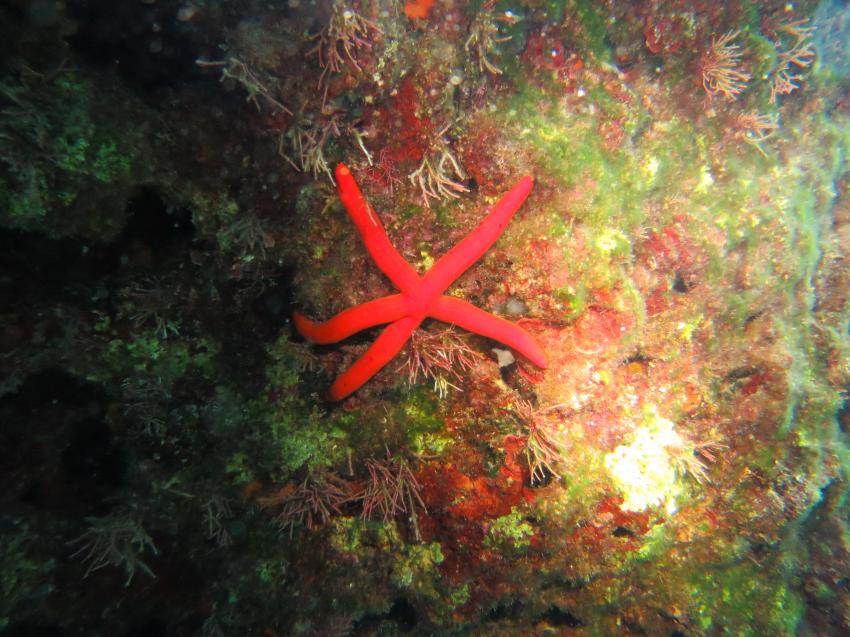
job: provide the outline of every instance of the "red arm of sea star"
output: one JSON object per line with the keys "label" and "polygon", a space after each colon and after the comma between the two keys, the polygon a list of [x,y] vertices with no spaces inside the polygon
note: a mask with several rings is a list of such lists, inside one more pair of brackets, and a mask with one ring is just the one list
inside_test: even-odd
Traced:
{"label": "red arm of sea star", "polygon": [[400,291],[405,291],[418,284],[420,277],[414,268],[406,262],[389,240],[385,230],[374,212],[365,200],[350,171],[344,164],[340,163],[335,170],[340,198],[348,213],[354,222],[363,239],[365,245],[375,263]]}
{"label": "red arm of sea star", "polygon": [[302,336],[313,343],[322,344],[334,343],[362,330],[377,325],[393,322],[405,315],[405,304],[401,294],[396,294],[379,298],[345,310],[328,320],[321,323],[315,323],[299,312],[293,312],[293,320],[296,328]]}
{"label": "red arm of sea star", "polygon": [[530,176],[526,176],[499,200],[484,220],[468,235],[435,263],[425,276],[426,288],[429,293],[440,294],[489,249],[500,236],[515,213],[528,197],[534,183]]}
{"label": "red arm of sea star", "polygon": [[385,328],[375,341],[359,359],[335,381],[328,393],[328,400],[341,400],[359,388],[386,365],[400,350],[413,332],[423,319],[413,316],[408,316],[398,320]]}
{"label": "red arm of sea star", "polygon": [[459,326],[469,331],[488,337],[512,348],[520,353],[540,368],[546,368],[547,364],[546,355],[531,335],[521,328],[506,320],[488,313],[463,300],[447,296],[442,296],[435,303],[428,315],[441,321]]}

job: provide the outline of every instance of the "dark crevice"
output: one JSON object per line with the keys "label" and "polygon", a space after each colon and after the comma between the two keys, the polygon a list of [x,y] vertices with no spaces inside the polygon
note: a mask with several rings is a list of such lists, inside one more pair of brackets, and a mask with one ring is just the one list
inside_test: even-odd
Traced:
{"label": "dark crevice", "polygon": [[497,622],[499,621],[519,618],[523,608],[523,604],[518,600],[502,601],[493,608],[488,611],[483,618],[485,622]]}
{"label": "dark crevice", "polygon": [[[418,616],[415,609],[406,598],[396,598],[389,611],[381,615],[373,614],[367,615],[357,622],[354,627],[354,634],[372,634],[378,629],[383,622],[388,621],[394,622],[400,631],[406,633],[414,629],[418,622]],[[368,631],[365,633],[360,631]]]}
{"label": "dark crevice", "polygon": [[122,448],[115,443],[113,434],[106,422],[107,400],[100,388],[57,369],[48,369],[29,376],[16,392],[0,399],[0,416],[5,424],[0,434],[0,445],[4,450],[1,469],[3,474],[15,476],[14,482],[3,496],[7,503],[53,512],[63,517],[96,514],[109,496],[114,495],[123,485],[127,462]]}
{"label": "dark crevice", "polygon": [[550,624],[554,626],[563,626],[573,628],[579,627],[583,625],[580,619],[571,613],[556,606],[553,605],[543,614],[542,618]]}
{"label": "dark crevice", "polygon": [[188,260],[188,249],[195,235],[190,212],[185,209],[168,207],[153,188],[142,187],[128,203],[129,218],[126,226],[120,235],[111,244],[97,244],[74,238],[53,239],[37,233],[0,229],[0,300],[12,308],[28,298],[50,298],[52,303],[74,301],[87,294],[93,280],[103,284],[129,264],[137,268],[163,263],[178,258],[182,261]]}
{"label": "dark crevice", "polygon": [[138,241],[161,253],[166,253],[177,244],[190,243],[194,238],[195,230],[191,217],[191,213],[188,209],[168,206],[153,187],[142,187],[128,203],[127,210],[129,214],[128,222],[118,242],[126,244],[133,241]]}

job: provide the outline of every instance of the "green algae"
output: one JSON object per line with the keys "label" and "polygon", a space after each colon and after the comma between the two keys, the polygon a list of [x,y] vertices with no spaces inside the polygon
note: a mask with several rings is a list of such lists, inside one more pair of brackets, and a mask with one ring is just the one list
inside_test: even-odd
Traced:
{"label": "green algae", "polygon": [[509,514],[494,519],[487,532],[484,546],[493,550],[503,550],[507,548],[515,552],[523,553],[531,547],[531,538],[534,534],[534,529],[525,516],[517,507],[513,507]]}
{"label": "green algae", "polygon": [[115,378],[122,379],[141,374],[157,378],[159,383],[165,386],[170,386],[188,374],[200,374],[211,378],[214,370],[214,362],[217,355],[217,343],[207,338],[164,339],[158,328],[150,328],[139,332],[131,339],[120,339],[113,330],[113,336],[99,356],[100,367],[79,368],[80,374],[91,382],[106,382]]}
{"label": "green algae", "polygon": [[359,586],[366,586],[384,594],[374,598],[373,603],[364,605],[362,599],[351,606],[358,616],[388,610],[387,596],[403,595],[408,599],[426,602],[433,608],[445,607],[447,612],[452,606],[452,596],[463,595],[457,591],[446,588],[441,580],[438,569],[445,559],[439,542],[413,543],[403,541],[395,525],[366,521],[356,518],[338,518],[333,521],[329,543],[343,564],[356,564],[364,561],[380,567],[380,571],[373,570]]}
{"label": "green algae", "polygon": [[[293,347],[287,336],[282,336],[270,350],[271,362],[266,369],[267,384],[266,393],[276,399],[256,403],[260,422],[252,425],[259,442],[266,439],[271,443],[264,449],[261,466],[283,481],[304,466],[310,472],[329,468],[347,458],[350,452],[348,427],[352,419],[343,415],[329,418],[324,410],[299,395],[298,390],[304,368],[304,361],[299,350]],[[262,430],[255,429],[262,422]]]}
{"label": "green algae", "polygon": [[798,635],[797,631],[804,614],[804,604],[799,592],[794,590],[787,574],[775,571],[767,578],[763,567],[748,561],[733,566],[711,569],[703,573],[694,573],[690,579],[690,590],[696,610],[695,619],[703,632],[716,631],[720,634],[753,637],[768,634],[780,637]]}
{"label": "green algae", "polygon": [[[117,233],[112,216],[99,208],[115,197],[120,201],[128,196],[130,186],[138,177],[141,156],[145,153],[141,129],[124,127],[121,119],[128,116],[130,107],[115,96],[113,87],[76,71],[63,71],[54,77],[27,84],[5,84],[0,87],[0,98],[9,104],[0,133],[15,150],[2,159],[6,168],[0,176],[0,222],[9,227],[48,230],[55,235],[90,233],[107,237]],[[88,220],[70,219],[78,206],[91,214]]]}
{"label": "green algae", "polygon": [[576,219],[593,227],[611,226],[627,232],[640,223],[641,213],[636,205],[642,187],[632,176],[633,172],[626,170],[631,158],[622,153],[610,154],[603,147],[590,117],[577,114],[565,114],[553,106],[542,112],[537,108],[537,102],[543,97],[527,87],[513,102],[509,116],[515,121],[523,122],[520,138],[534,148],[540,159],[539,169],[544,178],[550,177],[567,187],[576,187],[586,183],[592,195],[582,200],[582,207],[571,211]]}
{"label": "green algae", "polygon": [[10,519],[0,534],[0,606],[0,631],[4,631],[12,623],[22,606],[32,608],[36,601],[47,597],[55,588],[54,576],[57,565],[56,560],[39,555],[26,525],[17,520]]}

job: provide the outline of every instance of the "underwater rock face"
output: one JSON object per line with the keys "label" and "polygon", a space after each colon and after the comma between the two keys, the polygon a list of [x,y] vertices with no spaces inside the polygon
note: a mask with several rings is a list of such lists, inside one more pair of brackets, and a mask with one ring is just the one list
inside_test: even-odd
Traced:
{"label": "underwater rock face", "polygon": [[[843,635],[850,629],[847,479],[850,367],[850,113],[845,4],[836,2],[730,4],[704,9],[689,3],[330,0],[278,3],[40,1],[0,7],[0,370],[2,474],[0,629],[12,634],[391,635]],[[400,307],[422,311],[425,297],[501,319],[540,351],[466,331],[462,312],[422,321],[387,364],[331,403],[322,395],[398,317],[387,307],[367,316],[370,300],[397,295]],[[411,268],[378,268],[336,195],[339,164],[347,166],[366,198],[356,218],[367,241],[381,235]],[[355,307],[343,341],[310,345],[294,329],[293,314],[328,317]],[[516,183],[527,184],[512,220],[492,228],[492,244],[469,247],[488,211]],[[465,262],[444,291],[408,292],[460,242]]]}
{"label": "underwater rock face", "polygon": [[850,60],[850,9],[846,4],[832,0],[823,0],[819,4],[812,17],[812,23],[815,28],[812,38],[813,45],[817,53],[819,65],[822,72],[830,74],[836,78],[846,77],[846,67]]}

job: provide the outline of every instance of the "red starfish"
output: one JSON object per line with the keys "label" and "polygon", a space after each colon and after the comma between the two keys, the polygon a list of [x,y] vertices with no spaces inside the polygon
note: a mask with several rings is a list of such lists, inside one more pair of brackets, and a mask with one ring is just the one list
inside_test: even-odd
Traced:
{"label": "red starfish", "polygon": [[532,189],[533,179],[527,175],[498,202],[477,228],[435,263],[422,278],[392,245],[378,218],[365,200],[350,171],[344,164],[339,164],[335,171],[341,200],[361,235],[368,251],[377,266],[401,292],[355,306],[320,324],[314,323],[298,312],[294,313],[294,323],[298,331],[309,341],[320,344],[334,343],[364,329],[383,324],[390,323],[364,354],[335,381],[328,393],[329,400],[340,400],[355,391],[381,369],[399,352],[414,330],[428,317],[454,324],[502,343],[517,350],[539,367],[546,368],[546,357],[542,349],[526,331],[510,322],[477,308],[465,301],[442,293],[493,245]]}

